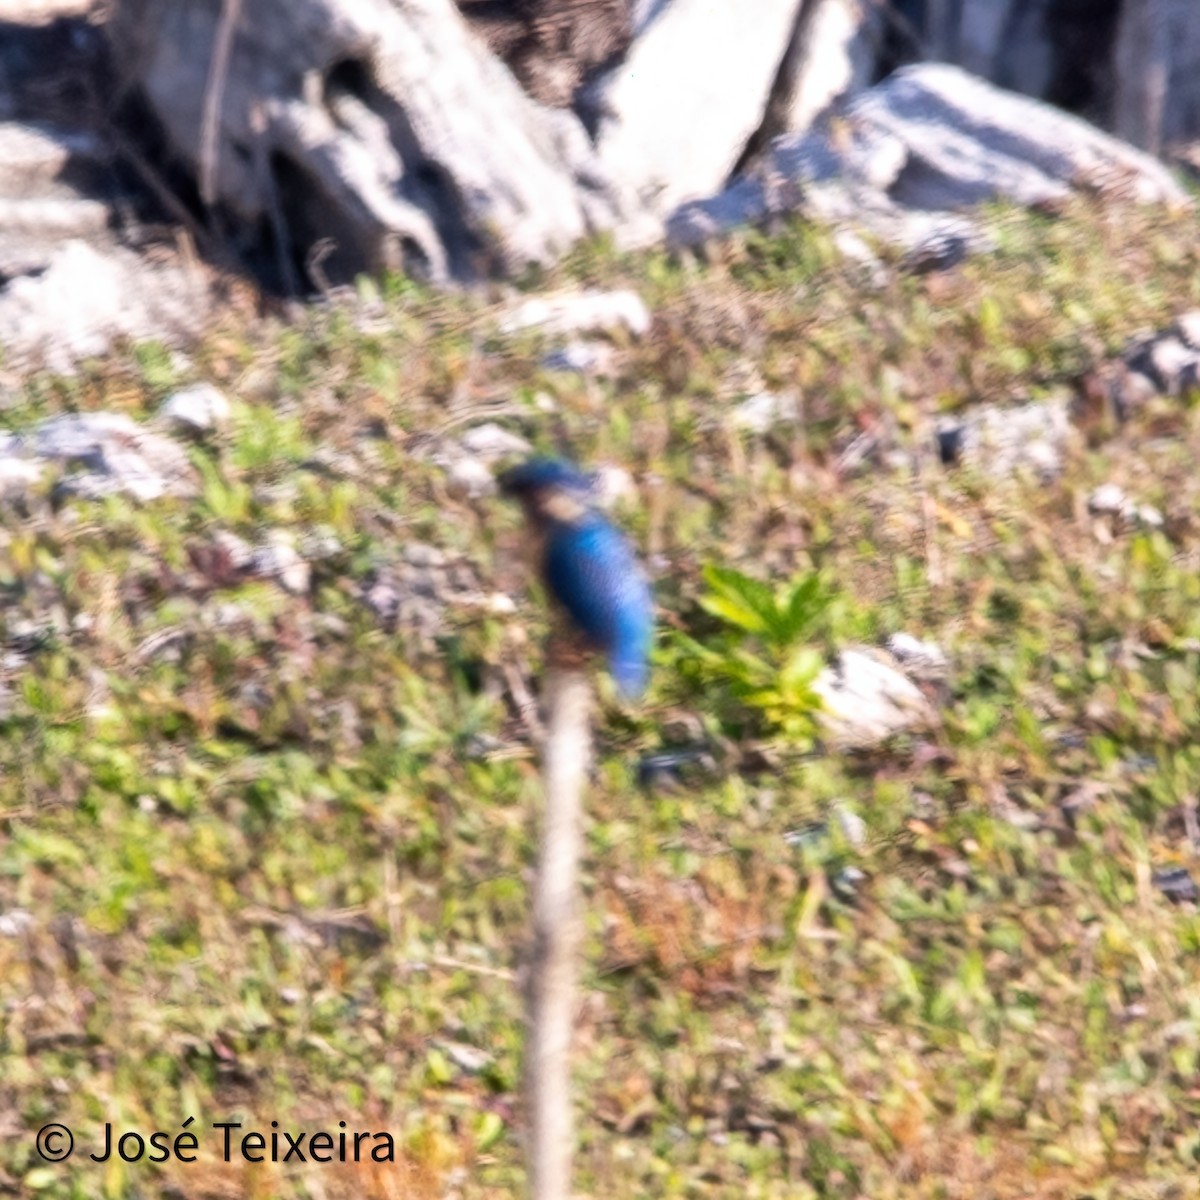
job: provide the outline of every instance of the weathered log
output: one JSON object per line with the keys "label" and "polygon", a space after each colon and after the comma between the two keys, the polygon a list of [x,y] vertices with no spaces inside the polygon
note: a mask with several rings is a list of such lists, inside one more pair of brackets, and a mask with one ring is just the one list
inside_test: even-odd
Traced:
{"label": "weathered log", "polygon": [[[540,107],[523,93],[511,74],[470,31],[450,0],[260,0],[242,5],[229,45],[227,71],[213,70],[219,28],[232,0],[117,0],[109,31],[115,59],[129,84],[140,88],[178,156],[201,178],[209,171],[220,204],[241,221],[268,223],[291,262],[304,263],[319,247],[322,276],[337,282],[363,271],[395,266],[440,281],[515,272],[532,262],[547,262],[590,231],[611,227],[628,211],[603,173],[576,117]],[[219,127],[208,134],[214,162],[204,163],[206,111]]]}

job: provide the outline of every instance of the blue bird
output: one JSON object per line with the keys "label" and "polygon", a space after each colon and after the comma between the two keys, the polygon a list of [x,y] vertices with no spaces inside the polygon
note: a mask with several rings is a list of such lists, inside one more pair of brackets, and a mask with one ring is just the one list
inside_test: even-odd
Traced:
{"label": "blue bird", "polygon": [[590,649],[606,654],[611,674],[623,695],[633,699],[644,691],[648,674],[648,655],[653,633],[653,604],[647,582],[625,536],[596,508],[591,481],[572,464],[556,459],[533,458],[501,474],[498,481],[502,492],[519,500],[530,523],[541,540],[541,570],[544,583]]}

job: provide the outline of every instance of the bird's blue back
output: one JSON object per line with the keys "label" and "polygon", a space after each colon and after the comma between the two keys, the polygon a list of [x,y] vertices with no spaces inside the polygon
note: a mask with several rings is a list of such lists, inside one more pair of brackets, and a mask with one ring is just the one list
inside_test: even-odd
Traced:
{"label": "bird's blue back", "polygon": [[653,611],[650,591],[625,537],[601,514],[592,510],[573,522],[550,521],[545,532],[545,577],[548,587],[590,642],[608,656],[611,673],[623,693],[633,697],[644,691],[648,670],[647,662],[653,627]]}

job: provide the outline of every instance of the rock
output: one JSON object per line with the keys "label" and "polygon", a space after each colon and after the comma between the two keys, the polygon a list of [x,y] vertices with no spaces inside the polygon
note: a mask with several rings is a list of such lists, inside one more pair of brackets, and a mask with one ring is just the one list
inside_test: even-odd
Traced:
{"label": "rock", "polygon": [[[632,216],[636,207],[605,175],[579,121],[571,113],[543,108],[526,96],[505,66],[474,36],[450,0],[267,0],[242,6],[217,107],[205,109],[222,14],[231,11],[222,0],[116,0],[108,28],[114,59],[126,85],[139,87],[174,153],[196,173],[202,198],[219,201],[242,222],[271,224],[290,249],[293,275],[306,268],[313,286],[350,282],[359,272],[396,268],[437,281],[474,279],[550,261],[577,239]],[[322,245],[335,247],[318,265],[311,256]]]}
{"label": "rock", "polygon": [[824,705],[818,712],[818,720],[826,740],[839,749],[866,748],[876,745],[901,732],[930,725],[936,720],[935,710],[920,689],[904,675],[885,654],[867,647],[850,647],[841,652],[833,665],[822,672],[812,687]]}
{"label": "rock", "polygon": [[489,463],[509,456],[526,455],[532,453],[532,447],[527,439],[493,422],[473,427],[465,432],[460,439],[460,445],[465,452]]}
{"label": "rock", "polygon": [[778,139],[763,164],[709,199],[681,206],[668,220],[668,240],[675,247],[696,246],[741,224],[763,222],[794,210],[838,227],[858,225],[910,253],[939,238],[955,253],[987,245],[977,228],[957,213],[985,201],[1003,199],[1029,206],[1055,206],[1077,188],[1118,187],[1135,200],[1191,207],[1187,193],[1163,165],[1079,120],[1042,103],[1002,91],[946,64],[925,63],[899,70],[883,83],[855,98],[837,124],[805,135]]}
{"label": "rock", "polygon": [[809,46],[798,67],[797,84],[787,110],[786,131],[794,133],[804,133],[839,98],[862,90],[869,84],[874,73],[883,32],[883,13],[878,7],[863,0],[825,0],[817,6]]}
{"label": "rock", "polygon": [[15,908],[0,914],[0,936],[9,937],[20,937],[26,934],[34,927],[35,923],[33,916],[25,909]]}
{"label": "rock", "polygon": [[735,428],[764,436],[779,424],[798,421],[799,409],[797,398],[793,393],[780,393],[762,392],[744,400],[735,406],[730,415],[731,422]]}
{"label": "rock", "polygon": [[84,172],[96,173],[112,166],[104,144],[91,132],[0,121],[0,279],[45,270],[59,244],[74,237],[106,241],[111,209],[101,200],[88,196],[63,180]]}
{"label": "rock", "polygon": [[0,290],[0,344],[5,350],[5,368],[19,369],[37,362],[59,373],[69,373],[81,359],[104,354],[116,338],[184,340],[197,336],[207,320],[212,301],[208,280],[202,272],[179,265],[150,265],[130,251],[114,246],[103,252],[82,241],[72,239],[52,251],[46,264],[34,274],[19,275]]}
{"label": "rock", "polygon": [[589,481],[600,507],[610,509],[619,503],[636,500],[638,496],[638,488],[632,476],[625,468],[610,463],[599,467],[591,473]]}
{"label": "rock", "polygon": [[300,536],[299,553],[309,563],[330,561],[344,553],[345,547],[332,526],[320,525],[306,531]]}
{"label": "rock", "polygon": [[1167,898],[1177,903],[1193,903],[1200,899],[1200,888],[1185,867],[1176,866],[1157,870],[1152,875],[1152,882]]}
{"label": "rock", "polygon": [[285,530],[275,530],[270,533],[264,543],[254,550],[248,568],[255,575],[276,580],[288,591],[294,594],[303,594],[309,591],[311,580],[311,568],[295,548],[291,535]]}
{"label": "rock", "polygon": [[959,418],[945,422],[935,431],[942,463],[969,465],[994,478],[1009,476],[1023,469],[1032,471],[1045,482],[1060,474],[1063,454],[1071,431],[1069,403],[1064,397],[1008,408],[984,404]]}
{"label": "rock", "polygon": [[470,561],[424,543],[408,543],[399,561],[378,564],[360,587],[359,599],[384,630],[409,636],[422,649],[433,650],[435,637],[444,629],[446,611],[454,608],[499,615],[510,615],[515,608],[510,598],[500,593],[488,593],[481,590],[479,574]]}
{"label": "rock", "polygon": [[651,314],[637,293],[627,290],[564,293],[534,297],[519,304],[501,320],[501,331],[508,334],[535,329],[548,334],[607,333],[622,331],[635,337],[645,336],[651,326]]}
{"label": "rock", "polygon": [[886,31],[883,9],[868,0],[799,0],[789,38],[774,79],[761,121],[743,152],[737,170],[756,160],[776,136],[805,132],[836,108],[843,98],[866,87],[879,72]]}
{"label": "rock", "polygon": [[908,676],[916,681],[943,682],[949,677],[949,662],[943,649],[935,643],[919,639],[905,632],[897,632],[887,639],[886,648]]}
{"label": "rock", "polygon": [[43,478],[44,469],[42,464],[36,461],[25,459],[4,453],[0,453],[0,495],[9,496],[23,496]]}
{"label": "rock", "polygon": [[1164,519],[1161,513],[1151,505],[1139,505],[1132,501],[1118,485],[1112,482],[1098,486],[1088,498],[1088,511],[1094,515],[1114,518],[1118,523],[1158,528],[1163,525]]}
{"label": "rock", "polygon": [[1192,310],[1178,317],[1174,324],[1174,329],[1184,344],[1192,350],[1200,351],[1200,310]]}
{"label": "rock", "polygon": [[471,456],[457,456],[451,460],[447,468],[447,483],[454,494],[474,499],[495,494],[497,487],[493,471],[479,458]]}
{"label": "rock", "polygon": [[1200,355],[1176,338],[1168,336],[1156,339],[1149,349],[1147,374],[1163,394],[1170,396],[1180,395],[1188,383],[1194,383],[1196,368]]}
{"label": "rock", "polygon": [[708,0],[669,0],[641,28],[624,60],[588,89],[585,103],[595,125],[598,154],[605,168],[655,210],[665,214],[686,200],[709,195],[723,185],[737,164],[751,135],[757,130],[797,11],[797,0],[757,0],[751,20],[739,5],[712,3]]}
{"label": "rock", "polygon": [[165,496],[191,496],[196,488],[193,470],[185,452],[172,440],[142,427],[126,415],[97,412],[58,416],[47,420],[26,435],[10,435],[0,447],[0,479],[9,488],[42,480],[48,463],[57,463],[66,470],[55,487],[58,494],[95,498],[124,492],[143,502]]}
{"label": "rock", "polygon": [[164,402],[159,411],[160,417],[186,431],[201,434],[212,432],[225,428],[230,420],[231,410],[229,402],[223,392],[209,383],[197,383],[174,393]]}
{"label": "rock", "polygon": [[249,571],[254,561],[255,551],[248,542],[229,531],[219,530],[212,535],[212,543],[218,552],[234,571]]}

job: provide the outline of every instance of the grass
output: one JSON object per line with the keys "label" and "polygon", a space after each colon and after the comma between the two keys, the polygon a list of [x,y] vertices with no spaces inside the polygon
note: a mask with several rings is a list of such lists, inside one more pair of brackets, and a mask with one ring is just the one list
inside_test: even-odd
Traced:
{"label": "grass", "polygon": [[[301,324],[229,322],[196,350],[194,368],[236,401],[229,433],[195,449],[195,500],[8,505],[0,525],[0,617],[11,651],[0,755],[0,1190],[53,1197],[504,1197],[520,1190],[520,997],[537,766],[513,684],[535,689],[545,615],[526,589],[518,514],[450,490],[436,451],[470,426],[496,419],[543,449],[625,466],[641,489],[621,515],[653,563],[662,618],[654,683],[644,708],[603,707],[586,851],[587,953],[577,1049],[580,1195],[767,1198],[1184,1197],[1200,1192],[1200,915],[1157,891],[1154,871],[1191,862],[1200,746],[1200,407],[1157,401],[1120,428],[1106,420],[1080,426],[1059,481],[1001,480],[928,462],[932,423],[941,413],[1071,391],[1136,333],[1200,304],[1200,233],[1194,219],[1081,206],[1058,219],[994,213],[1000,251],[946,274],[868,285],[811,226],[743,236],[698,265],[586,246],[541,282],[636,286],[657,315],[649,338],[620,346],[615,378],[593,382],[542,370],[537,335],[503,338],[486,300],[431,295],[397,281],[311,312]],[[863,756],[810,754],[698,668],[696,644],[736,658],[744,650],[703,597],[710,563],[784,588],[818,570],[831,589],[818,646],[906,631],[942,644],[954,664],[940,727]],[[70,380],[31,377],[8,418],[16,428],[58,411],[114,408],[145,418],[189,372],[160,347],[139,346]],[[221,1121],[258,1131],[390,1131],[394,1163],[221,1162]],[[193,1116],[199,1162],[41,1162],[32,1139],[46,1121],[64,1121],[89,1151],[113,1128],[175,1136]],[[325,539],[306,593],[231,573],[213,548],[221,531],[255,542],[276,529]],[[677,791],[637,789],[638,757],[703,736],[721,762]],[[804,417],[759,437],[735,430],[729,411],[757,387],[796,391]],[[1119,528],[1086,512],[1091,489],[1111,480],[1165,515],[1163,529]],[[921,461],[840,471],[840,452],[864,430]],[[860,847],[842,833],[788,839],[838,807],[860,815],[868,833]],[[381,579],[405,593],[397,614],[383,621],[367,601]]]}

